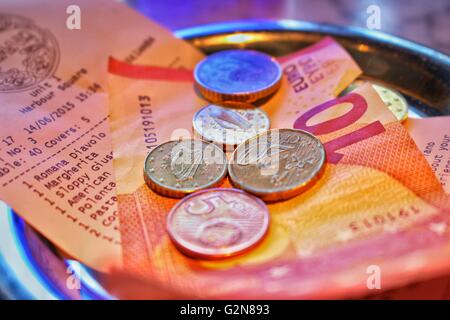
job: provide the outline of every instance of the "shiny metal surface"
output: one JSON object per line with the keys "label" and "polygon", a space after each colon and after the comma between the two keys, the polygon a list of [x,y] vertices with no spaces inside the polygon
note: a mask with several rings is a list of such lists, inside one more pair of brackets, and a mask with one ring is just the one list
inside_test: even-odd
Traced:
{"label": "shiny metal surface", "polygon": [[[247,48],[259,50],[278,56],[292,52],[315,42],[326,35],[331,35],[343,45],[356,60],[364,72],[363,78],[379,82],[396,89],[405,95],[415,114],[419,116],[432,116],[450,114],[450,57],[432,49],[392,36],[364,29],[303,22],[288,20],[278,21],[244,21],[209,25],[191,28],[176,32],[177,36],[187,39],[194,45],[206,53],[233,48]],[[0,202],[0,287],[0,293],[9,298],[34,299],[113,299],[97,281],[98,274],[75,261],[68,259],[44,239],[37,234],[5,205]],[[80,289],[70,287],[67,282],[75,276],[81,280]]]}
{"label": "shiny metal surface", "polygon": [[260,50],[275,56],[281,56],[312,44],[327,35],[334,37],[352,55],[364,72],[363,78],[381,83],[397,90],[406,95],[409,103],[423,116],[433,116],[450,114],[450,57],[442,53],[410,41],[376,31],[354,27],[346,27],[288,20],[272,21],[260,21],[256,20],[248,22],[237,22],[218,24],[207,27],[198,27],[185,30],[177,33],[181,37],[188,39],[197,47],[206,53],[238,47],[243,48]]}

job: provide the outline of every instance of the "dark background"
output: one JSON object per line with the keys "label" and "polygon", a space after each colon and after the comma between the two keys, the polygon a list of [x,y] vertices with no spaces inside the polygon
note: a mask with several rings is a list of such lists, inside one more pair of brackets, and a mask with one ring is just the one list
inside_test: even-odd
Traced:
{"label": "dark background", "polygon": [[127,0],[128,4],[157,22],[173,30],[207,23],[246,19],[295,19],[314,22],[319,22],[365,27],[368,15],[366,11],[368,6],[373,5],[379,6],[381,14],[381,31],[392,34],[421,43],[449,54],[450,50],[450,0],[327,0],[169,0]]}

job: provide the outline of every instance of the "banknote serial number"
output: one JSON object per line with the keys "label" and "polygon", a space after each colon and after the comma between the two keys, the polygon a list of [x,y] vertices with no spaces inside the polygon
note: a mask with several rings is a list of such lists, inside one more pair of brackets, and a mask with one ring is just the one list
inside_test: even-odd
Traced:
{"label": "banknote serial number", "polygon": [[150,150],[156,147],[158,142],[155,125],[152,106],[151,99],[148,95],[138,95],[139,107],[139,111],[141,118],[141,127],[143,131],[144,141],[146,148]]}

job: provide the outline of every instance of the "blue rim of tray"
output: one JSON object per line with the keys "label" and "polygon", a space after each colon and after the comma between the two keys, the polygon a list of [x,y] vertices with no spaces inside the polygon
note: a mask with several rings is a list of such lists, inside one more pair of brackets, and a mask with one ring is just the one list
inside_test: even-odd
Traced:
{"label": "blue rim of tray", "polygon": [[367,39],[385,44],[390,44],[408,51],[413,54],[427,57],[446,65],[450,68],[450,57],[444,53],[421,44],[389,34],[378,31],[352,26],[342,26],[330,24],[306,22],[302,21],[285,19],[279,20],[240,20],[228,22],[202,25],[175,31],[175,35],[180,38],[189,39],[201,37],[205,37],[233,32],[234,33],[256,31],[296,31],[304,33],[309,33],[352,38],[358,37]]}

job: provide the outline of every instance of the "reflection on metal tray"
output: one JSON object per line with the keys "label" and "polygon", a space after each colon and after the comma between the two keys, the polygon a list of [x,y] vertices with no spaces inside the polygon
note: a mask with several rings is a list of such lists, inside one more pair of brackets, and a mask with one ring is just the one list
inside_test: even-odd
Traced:
{"label": "reflection on metal tray", "polygon": [[[326,35],[332,36],[348,50],[363,70],[363,78],[395,88],[406,96],[414,115],[423,117],[450,114],[450,57],[444,54],[406,40],[378,32],[357,28],[284,20],[280,21],[245,21],[208,25],[177,31],[177,36],[184,38],[206,53],[210,53],[229,48],[250,48],[263,51],[276,56],[284,55],[316,42]],[[25,223],[4,204],[0,203],[0,272],[10,277],[0,279],[0,293],[10,298],[65,299],[107,299],[112,298],[95,279],[99,275],[75,261],[67,259],[50,244]],[[78,283],[71,281],[77,278],[77,274],[81,277],[80,290],[70,290],[71,286],[76,289]]]}

